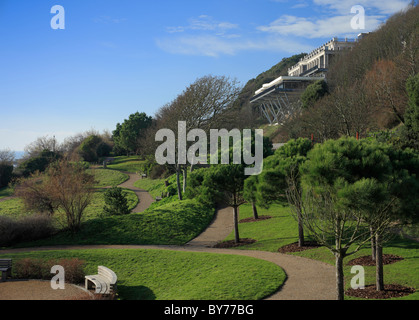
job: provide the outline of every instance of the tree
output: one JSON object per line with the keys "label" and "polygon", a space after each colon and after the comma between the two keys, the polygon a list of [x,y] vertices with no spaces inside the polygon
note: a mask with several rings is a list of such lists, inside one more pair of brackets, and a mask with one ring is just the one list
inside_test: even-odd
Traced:
{"label": "tree", "polygon": [[221,198],[217,199],[222,203],[232,207],[233,211],[234,224],[235,244],[240,242],[239,230],[238,226],[239,206],[245,203],[243,196],[244,182],[246,178],[243,165],[229,164],[231,165],[215,165],[209,169],[209,174],[205,176],[203,184],[210,189],[220,191],[216,194]]}
{"label": "tree", "polygon": [[78,152],[84,161],[91,162],[97,162],[99,158],[104,156],[108,156],[112,148],[101,136],[95,135],[91,135],[84,139],[78,148]]}
{"label": "tree", "polygon": [[301,96],[301,100],[303,107],[304,108],[308,108],[314,105],[314,103],[329,93],[329,91],[327,83],[325,80],[319,80],[308,86]]}
{"label": "tree", "polygon": [[[299,168],[302,163],[306,160],[306,155],[312,147],[312,142],[308,139],[300,138],[296,140],[291,140],[285,145],[278,149],[275,154],[267,158],[265,162],[262,174],[257,177],[258,181],[256,188],[256,197],[258,204],[265,207],[269,207],[273,203],[282,201],[286,199],[293,210],[296,214],[298,225],[299,234],[298,241],[300,247],[304,245],[304,232],[301,217],[302,204],[301,201],[301,190]],[[246,187],[252,187],[252,183],[246,182]],[[249,189],[246,194],[251,191]]]}
{"label": "tree", "polygon": [[[213,76],[209,75],[200,78],[190,85],[171,102],[160,108],[156,115],[157,129],[170,129],[175,133],[176,141],[176,149],[178,144],[179,130],[179,122],[181,121],[186,123],[185,131],[188,132],[193,129],[202,129],[207,135],[213,129],[220,128],[230,117],[228,116],[234,107],[234,104],[240,91],[237,81],[223,76]],[[176,164],[174,166],[177,178],[178,197],[182,200],[182,192],[185,192],[187,187],[187,178],[189,165],[178,163],[177,151],[176,154]],[[181,186],[180,175],[183,175],[183,187]]]}
{"label": "tree", "polygon": [[58,207],[64,211],[66,220],[66,224],[70,231],[77,232],[80,228],[84,212],[91,201],[94,193],[94,177],[87,172],[84,166],[80,163],[71,163],[65,160],[61,160],[51,165],[48,169],[48,184],[47,188],[51,198]]}
{"label": "tree", "polygon": [[[373,241],[371,246],[375,246],[372,251],[376,258],[376,287],[378,291],[384,290],[383,253],[383,244],[385,236],[391,233],[390,228],[408,221],[412,222],[418,219],[417,207],[419,206],[419,202],[417,195],[419,192],[419,155],[415,152],[409,149],[397,149],[389,145],[370,142],[362,142],[368,145],[364,148],[370,148],[370,153],[377,157],[382,154],[383,160],[380,161],[378,168],[365,184],[369,187],[364,190],[360,189],[347,203],[356,207],[365,212],[365,220],[370,226],[371,234]],[[372,219],[373,223],[369,223]]]}
{"label": "tree", "polygon": [[13,172],[14,168],[13,164],[14,160],[14,153],[9,150],[0,150],[0,188],[7,186],[12,179],[13,177]]}
{"label": "tree", "polygon": [[408,102],[409,106],[405,114],[405,125],[402,132],[402,137],[405,143],[405,145],[413,148],[419,151],[419,73],[415,77],[410,77],[407,83],[407,90],[409,98]]}
{"label": "tree", "polygon": [[104,196],[105,204],[103,210],[105,214],[110,215],[122,215],[129,214],[130,212],[127,199],[122,188],[117,187],[113,187],[105,192]]}
{"label": "tree", "polygon": [[244,187],[244,191],[243,196],[245,200],[251,203],[252,207],[253,215],[254,219],[259,219],[258,214],[256,203],[257,203],[257,192],[258,176],[251,176],[245,180]]}
{"label": "tree", "polygon": [[16,183],[16,195],[23,200],[26,208],[30,211],[35,211],[39,213],[46,213],[51,217],[59,207],[57,203],[51,195],[50,185],[48,176],[38,171],[25,178],[20,178]]}
{"label": "tree", "polygon": [[[353,138],[342,138],[338,140],[331,140],[317,146],[307,154],[308,159],[301,167],[303,191],[303,205],[302,216],[305,229],[322,245],[328,248],[334,255],[336,260],[337,288],[337,298],[342,300],[344,296],[343,277],[343,259],[357,252],[360,248],[375,236],[377,241],[377,248],[381,248],[380,237],[385,229],[411,205],[417,205],[416,197],[418,190],[417,172],[419,172],[418,158],[414,153],[404,154],[399,150],[367,140],[358,141]],[[381,256],[382,252],[377,251],[377,257]]]}
{"label": "tree", "polygon": [[113,132],[113,138],[115,145],[116,150],[120,152],[124,152],[128,154],[132,153],[139,154],[141,147],[138,143],[140,139],[144,134],[144,130],[148,128],[152,123],[152,117],[146,115],[146,113],[141,113],[137,112],[130,115],[122,124],[118,123],[115,130]]}
{"label": "tree", "polygon": [[[377,113],[389,113],[395,116],[401,124],[405,122],[403,114],[404,114],[406,102],[406,94],[404,86],[405,80],[401,78],[400,73],[396,65],[393,61],[383,59],[378,61],[373,65],[372,69],[367,72],[365,78],[365,87],[368,93],[371,97],[370,102],[371,103],[376,105]],[[403,86],[399,85],[403,82]]]}
{"label": "tree", "polygon": [[54,135],[52,138],[47,136],[43,136],[36,139],[36,140],[25,147],[25,154],[24,159],[38,157],[41,153],[47,150],[54,153],[59,153],[61,149],[60,145]]}
{"label": "tree", "polygon": [[18,167],[18,171],[20,171],[24,177],[27,177],[36,172],[36,171],[43,172],[47,169],[50,164],[62,158],[62,154],[48,150],[43,150],[38,154],[20,163]]}

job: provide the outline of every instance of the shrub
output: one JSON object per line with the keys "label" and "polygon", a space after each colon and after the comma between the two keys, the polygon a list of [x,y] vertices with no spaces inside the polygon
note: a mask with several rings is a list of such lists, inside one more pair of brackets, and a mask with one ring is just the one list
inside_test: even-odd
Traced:
{"label": "shrub", "polygon": [[129,214],[130,212],[127,199],[122,188],[116,187],[107,190],[104,195],[105,206],[104,206],[103,210],[106,215],[122,215]]}
{"label": "shrub", "polygon": [[9,246],[20,242],[38,240],[52,235],[55,231],[52,220],[49,216],[42,214],[35,214],[37,215],[26,216],[19,219],[15,219],[8,217],[0,216],[0,246]]}
{"label": "shrub", "polygon": [[32,279],[51,280],[54,275],[51,271],[51,268],[56,265],[59,265],[63,267],[65,272],[64,276],[65,282],[69,283],[78,284],[84,282],[84,261],[77,259],[79,258],[65,259],[60,259],[46,260],[40,259],[25,258],[15,262],[13,271],[16,278],[21,279]]}
{"label": "shrub", "polygon": [[158,179],[164,177],[167,172],[166,167],[162,165],[155,165],[150,169],[149,174],[149,178],[154,179]]}
{"label": "shrub", "polygon": [[13,177],[13,165],[0,163],[0,188],[3,187],[7,186],[12,179]]}

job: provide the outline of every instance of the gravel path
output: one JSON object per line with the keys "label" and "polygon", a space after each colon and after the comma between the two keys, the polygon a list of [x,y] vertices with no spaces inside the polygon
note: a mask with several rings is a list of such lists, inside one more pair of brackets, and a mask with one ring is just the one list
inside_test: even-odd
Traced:
{"label": "gravel path", "polygon": [[129,175],[129,179],[120,185],[118,186],[120,187],[129,189],[135,192],[139,199],[138,205],[131,211],[135,213],[139,213],[145,211],[154,201],[154,200],[150,194],[146,191],[141,189],[134,186],[134,183],[140,179],[142,178],[137,174],[128,172],[123,172],[128,175]]}
{"label": "gravel path", "polygon": [[[213,221],[210,225],[204,232],[184,246],[147,246],[125,245],[101,246],[64,246],[2,250],[0,252],[4,254],[16,252],[23,252],[45,250],[66,250],[89,249],[151,249],[181,251],[196,252],[203,252],[224,254],[243,255],[269,261],[278,265],[285,271],[287,278],[284,284],[279,291],[267,298],[267,300],[335,300],[335,270],[334,266],[321,262],[296,256],[277,253],[253,250],[245,250],[225,249],[211,248],[217,243],[223,240],[230,234],[233,229],[232,209],[228,207],[219,209]],[[137,174],[128,173],[131,179],[119,186],[133,190],[139,196],[140,202],[133,212],[143,212],[155,200],[145,191],[134,187],[134,182],[141,178]],[[46,289],[39,288],[38,296],[43,296],[41,291]],[[3,299],[2,293],[2,287],[0,284],[0,299]],[[36,287],[32,288],[33,295],[37,295],[36,291]]]}
{"label": "gravel path", "polygon": [[64,289],[55,290],[51,288],[50,281],[34,280],[20,280],[14,281],[0,282],[0,300],[74,300],[88,297],[90,294],[82,288],[78,286],[70,284],[66,284]]}

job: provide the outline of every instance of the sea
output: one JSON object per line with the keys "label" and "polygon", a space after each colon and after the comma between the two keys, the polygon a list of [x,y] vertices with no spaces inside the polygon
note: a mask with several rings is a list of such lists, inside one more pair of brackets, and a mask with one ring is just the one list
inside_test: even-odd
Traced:
{"label": "sea", "polygon": [[18,160],[22,158],[25,153],[24,151],[14,151],[15,156],[15,160]]}

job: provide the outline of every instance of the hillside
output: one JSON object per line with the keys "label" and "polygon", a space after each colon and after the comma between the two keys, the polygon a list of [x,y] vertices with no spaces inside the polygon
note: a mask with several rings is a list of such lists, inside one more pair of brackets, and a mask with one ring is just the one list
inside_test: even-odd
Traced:
{"label": "hillside", "polygon": [[[241,110],[251,108],[250,103],[250,98],[254,95],[255,91],[259,89],[263,84],[271,82],[277,78],[288,74],[288,68],[296,64],[302,57],[306,55],[305,53],[300,53],[287,58],[283,58],[280,62],[272,67],[268,70],[260,74],[255,78],[249,80],[243,88],[237,100],[237,104]],[[266,121],[262,119],[256,123],[253,123],[253,125],[258,127]],[[258,115],[258,112],[256,110],[252,110],[254,114]]]}
{"label": "hillside", "polygon": [[408,97],[406,89],[406,80],[419,73],[419,7],[413,7],[390,17],[378,30],[367,35],[350,51],[338,55],[331,65],[327,77],[330,92],[311,107],[288,121],[283,127],[279,127],[277,133],[270,134],[283,142],[291,138],[314,136],[318,142],[343,136],[355,136],[358,132],[362,138],[373,132],[392,130],[403,127]]}

